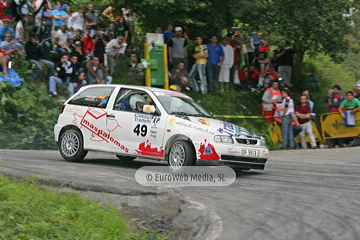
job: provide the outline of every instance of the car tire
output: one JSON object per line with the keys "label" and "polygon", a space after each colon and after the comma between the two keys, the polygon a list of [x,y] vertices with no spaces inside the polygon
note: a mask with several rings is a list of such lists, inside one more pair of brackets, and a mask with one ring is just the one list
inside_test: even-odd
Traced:
{"label": "car tire", "polygon": [[116,155],[121,161],[125,161],[130,162],[134,160],[135,159],[137,158],[135,157],[120,155]]}
{"label": "car tire", "polygon": [[173,143],[170,148],[168,156],[168,163],[169,167],[172,172],[182,172],[184,168],[181,167],[186,166],[194,166],[196,161],[195,151],[191,143],[187,141],[179,140]]}
{"label": "car tire", "polygon": [[87,151],[84,150],[83,146],[83,139],[82,135],[79,130],[75,129],[68,129],[63,132],[60,137],[59,146],[60,152],[62,156],[66,161],[73,162],[78,162],[82,160],[87,155]]}

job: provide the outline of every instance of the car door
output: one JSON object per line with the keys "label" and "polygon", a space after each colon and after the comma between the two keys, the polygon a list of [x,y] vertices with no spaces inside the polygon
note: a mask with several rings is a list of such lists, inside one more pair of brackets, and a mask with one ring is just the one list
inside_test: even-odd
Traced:
{"label": "car door", "polygon": [[65,109],[70,109],[74,107],[74,105],[81,106],[80,110],[70,112],[72,120],[71,122],[80,129],[83,135],[84,144],[84,148],[88,149],[106,151],[110,150],[109,146],[110,140],[108,132],[109,132],[107,124],[108,120],[107,119],[108,112],[106,108],[111,95],[115,88],[114,86],[103,86],[99,87],[95,86],[86,89],[77,95],[69,101]]}
{"label": "car door", "polygon": [[[121,88],[115,100],[113,108],[110,114],[119,126],[118,131],[111,132],[111,135],[114,140],[114,144],[112,144],[112,149],[116,152],[127,154],[131,154],[159,158],[164,158],[164,151],[163,140],[165,123],[166,123],[165,115],[162,116],[160,109],[157,108],[153,98],[151,96],[148,91],[128,88]],[[148,113],[144,112],[144,105],[149,107],[150,106],[157,110],[153,113]]]}

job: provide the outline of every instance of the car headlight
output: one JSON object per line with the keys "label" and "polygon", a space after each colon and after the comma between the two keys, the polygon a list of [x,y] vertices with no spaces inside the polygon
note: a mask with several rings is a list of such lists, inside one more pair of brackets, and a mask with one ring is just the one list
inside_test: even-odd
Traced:
{"label": "car headlight", "polygon": [[264,138],[262,137],[260,141],[260,146],[266,147],[266,142]]}
{"label": "car headlight", "polygon": [[217,142],[232,144],[233,144],[233,138],[231,136],[219,135],[215,135],[214,137],[214,141]]}

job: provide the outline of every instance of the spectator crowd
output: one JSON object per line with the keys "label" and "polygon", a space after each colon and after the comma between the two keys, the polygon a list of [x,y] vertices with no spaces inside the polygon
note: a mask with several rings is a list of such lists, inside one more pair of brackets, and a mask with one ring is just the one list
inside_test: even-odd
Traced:
{"label": "spectator crowd", "polygon": [[[282,145],[282,149],[291,149],[300,148],[294,138],[300,135],[301,143],[301,148],[307,149],[306,133],[310,141],[311,148],[316,149],[318,148],[314,134],[312,122],[315,120],[315,106],[309,97],[309,91],[304,91],[300,97],[297,105],[295,105],[294,101],[290,96],[288,89],[279,90],[279,80],[274,80],[271,86],[265,90],[262,98],[263,102],[263,113],[266,117],[266,121],[269,123],[277,122],[281,125]],[[343,96],[341,87],[338,85],[334,85],[333,88],[329,90],[327,95],[324,100],[327,105],[327,109],[328,113],[340,113],[343,120],[342,125],[351,126],[356,126],[355,114],[360,111],[360,81],[354,86],[353,91],[346,92],[346,96]],[[329,140],[329,147],[332,148],[336,146],[341,147],[346,146],[345,141],[348,140],[348,145],[353,147],[356,142],[356,138],[349,140],[345,138],[334,138]]]}
{"label": "spectator crowd", "polygon": [[[83,85],[90,84],[98,84],[111,82],[114,71],[119,61],[125,60],[129,56],[129,67],[137,76],[144,77],[142,67],[138,60],[138,56],[135,52],[128,54],[127,47],[134,43],[135,39],[134,30],[134,23],[135,15],[130,7],[125,7],[118,11],[112,7],[108,7],[102,12],[96,9],[93,3],[87,4],[87,10],[80,6],[73,12],[70,6],[62,2],[56,2],[53,9],[48,2],[35,2],[34,7],[29,0],[19,12],[13,14],[17,16],[18,22],[4,12],[13,13],[10,2],[4,1],[0,8],[0,62],[2,69],[2,75],[8,76],[7,67],[15,55],[26,54],[26,60],[34,65],[34,70],[30,76],[34,81],[43,72],[47,73],[45,78],[49,85],[50,97],[57,97],[56,85],[66,84],[69,98]],[[34,20],[33,12],[37,12]]]}
{"label": "spectator crowd", "polygon": [[[8,59],[17,54],[25,54],[28,61],[35,65],[35,69],[30,78],[35,80],[43,71],[47,69],[46,79],[49,83],[50,96],[57,96],[56,87],[50,87],[50,82],[73,84],[67,88],[70,92],[69,96],[76,92],[82,84],[103,83],[113,75],[119,61],[130,61],[129,67],[137,76],[144,77],[142,66],[139,62],[139,57],[137,53],[131,51],[135,40],[135,22],[136,16],[132,9],[128,6],[118,10],[110,6],[101,12],[93,3],[88,4],[86,8],[78,5],[76,11],[61,0],[52,7],[48,2],[36,1],[33,5],[29,0],[16,12],[11,11],[11,3],[5,0],[0,9],[0,33],[1,47]],[[232,28],[226,36],[219,38],[215,35],[211,37],[210,42],[206,44],[201,36],[195,38],[196,45],[193,52],[188,51],[188,47],[191,43],[189,36],[190,30],[186,25],[174,27],[171,23],[163,33],[161,26],[155,29],[155,33],[162,34],[165,43],[168,47],[168,57],[170,82],[178,92],[188,88],[203,94],[210,92],[218,92],[222,94],[229,91],[230,86],[244,90],[253,91],[264,90],[272,79],[284,79],[280,84],[291,87],[291,77],[293,60],[295,52],[288,42],[280,51],[275,51],[269,56],[270,47],[267,36],[257,29],[249,36],[242,36],[237,28]],[[319,83],[315,72],[308,75],[312,82]],[[52,52],[56,51],[58,55],[54,60]],[[55,65],[59,60],[63,61],[61,66]],[[64,54],[68,54],[68,60],[64,61]],[[6,11],[17,16],[6,15]],[[32,12],[37,12],[34,20]],[[193,66],[188,66],[189,62],[194,62]],[[72,62],[76,57],[76,64]],[[70,62],[78,66],[71,66]]]}

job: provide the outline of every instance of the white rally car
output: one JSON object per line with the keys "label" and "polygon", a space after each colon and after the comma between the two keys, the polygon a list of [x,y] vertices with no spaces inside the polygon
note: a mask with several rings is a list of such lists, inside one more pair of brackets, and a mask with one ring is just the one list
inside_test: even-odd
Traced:
{"label": "white rally car", "polygon": [[242,169],[258,169],[263,170],[269,154],[264,138],[242,127],[216,119],[195,101],[187,95],[180,93],[157,88],[151,88],[139,86],[117,85],[105,84],[107,85],[92,85],[81,88],[79,92],[65,102],[61,109],[58,121],[54,128],[55,138],[59,145],[60,153],[65,160],[73,162],[82,160],[86,155],[88,151],[100,151],[114,154],[122,160],[131,160],[138,157],[147,159],[166,160],[172,170],[178,171],[182,166],[203,165],[224,165],[235,166]]}

